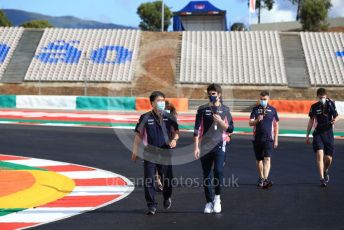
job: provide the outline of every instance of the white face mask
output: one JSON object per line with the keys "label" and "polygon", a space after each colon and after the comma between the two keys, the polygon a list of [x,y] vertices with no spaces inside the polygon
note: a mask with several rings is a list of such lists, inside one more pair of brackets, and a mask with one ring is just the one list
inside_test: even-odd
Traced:
{"label": "white face mask", "polygon": [[323,104],[325,104],[326,100],[326,98],[320,98],[319,101]]}

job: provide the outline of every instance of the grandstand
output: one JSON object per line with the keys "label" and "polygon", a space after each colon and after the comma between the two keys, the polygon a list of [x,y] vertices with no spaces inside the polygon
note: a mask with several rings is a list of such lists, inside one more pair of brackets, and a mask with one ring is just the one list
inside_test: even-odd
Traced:
{"label": "grandstand", "polygon": [[183,39],[181,57],[180,83],[202,83],[207,84],[213,82],[232,85],[287,85],[287,80],[284,65],[284,60],[280,43],[280,38],[278,32],[183,32]]}
{"label": "grandstand", "polygon": [[46,29],[38,46],[34,57],[25,76],[25,81],[35,81],[74,82],[87,80],[91,82],[130,82],[132,79],[137,52],[140,39],[140,31],[136,30],[108,30],[86,29],[57,29]]}
{"label": "grandstand", "polygon": [[0,79],[1,79],[5,71],[5,70],[9,63],[12,57],[14,51],[23,33],[24,29],[22,28],[18,28],[0,27]]}
{"label": "grandstand", "polygon": [[19,28],[0,28],[0,75],[1,79],[0,92],[7,94],[37,94],[42,87],[45,94],[79,95],[83,93],[84,81],[91,82],[88,86],[90,95],[109,95],[126,96],[136,95],[145,97],[148,92],[157,89],[166,90],[174,97],[203,98],[204,85],[213,82],[222,84],[230,90],[237,99],[252,99],[261,88],[272,90],[275,98],[286,99],[292,97],[302,99],[314,98],[313,86],[332,87],[332,93],[344,98],[343,88],[344,84],[344,33],[286,33],[274,31],[235,32],[215,31],[151,32],[142,32],[138,30],[66,29],[56,28],[41,30],[34,30]]}
{"label": "grandstand", "polygon": [[310,81],[313,86],[336,86],[344,84],[344,59],[342,55],[338,55],[344,50],[344,33],[307,33],[302,32],[301,35],[308,71],[310,77]]}

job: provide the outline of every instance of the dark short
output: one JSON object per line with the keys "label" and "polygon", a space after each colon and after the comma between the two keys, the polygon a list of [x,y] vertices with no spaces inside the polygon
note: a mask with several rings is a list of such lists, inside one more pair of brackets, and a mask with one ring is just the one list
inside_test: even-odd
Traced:
{"label": "dark short", "polygon": [[334,152],[334,138],[333,131],[331,130],[328,131],[320,133],[313,133],[313,148],[314,152],[317,152],[319,150],[323,150],[325,155],[332,156],[333,156]]}
{"label": "dark short", "polygon": [[273,156],[272,155],[273,149],[273,141],[264,141],[254,140],[253,143],[254,151],[257,162],[258,161],[264,160],[264,158]]}

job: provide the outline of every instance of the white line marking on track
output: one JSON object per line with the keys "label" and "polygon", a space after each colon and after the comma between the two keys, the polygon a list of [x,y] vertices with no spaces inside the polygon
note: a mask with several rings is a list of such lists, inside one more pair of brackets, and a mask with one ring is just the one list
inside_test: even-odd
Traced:
{"label": "white line marking on track", "polygon": [[37,159],[29,158],[31,159],[17,160],[9,160],[4,162],[6,162],[18,164],[35,167],[44,166],[57,166],[68,165],[68,163],[52,161],[50,160]]}
{"label": "white line marking on track", "polygon": [[131,190],[132,190],[131,186],[105,186],[107,187],[101,186],[78,186],[73,190],[74,191],[66,196],[82,196],[80,195],[89,196],[108,195],[118,195],[129,192]]}

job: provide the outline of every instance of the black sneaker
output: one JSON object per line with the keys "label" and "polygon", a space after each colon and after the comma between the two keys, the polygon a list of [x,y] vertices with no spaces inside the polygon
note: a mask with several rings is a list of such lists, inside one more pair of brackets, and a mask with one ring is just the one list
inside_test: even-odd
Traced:
{"label": "black sneaker", "polygon": [[257,187],[259,188],[263,188],[264,183],[264,179],[263,178],[259,178],[257,183]]}
{"label": "black sneaker", "polygon": [[327,183],[326,183],[325,179],[321,179],[320,182],[320,187],[327,187]]}
{"label": "black sneaker", "polygon": [[166,201],[165,199],[163,205],[165,209],[170,209],[171,207],[172,201],[171,203],[171,198],[168,198]]}
{"label": "black sneaker", "polygon": [[149,208],[148,209],[148,210],[146,214],[149,215],[155,215],[156,213],[156,208],[152,207],[151,207]]}
{"label": "black sneaker", "polygon": [[264,189],[268,189],[268,188],[272,187],[273,183],[270,179],[265,179],[263,183],[263,187]]}
{"label": "black sneaker", "polygon": [[325,171],[324,172],[324,179],[326,183],[329,183],[330,179],[330,177],[328,173],[328,170],[327,170]]}

